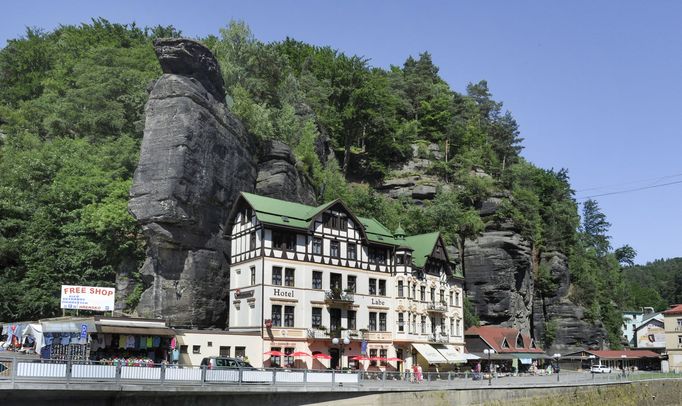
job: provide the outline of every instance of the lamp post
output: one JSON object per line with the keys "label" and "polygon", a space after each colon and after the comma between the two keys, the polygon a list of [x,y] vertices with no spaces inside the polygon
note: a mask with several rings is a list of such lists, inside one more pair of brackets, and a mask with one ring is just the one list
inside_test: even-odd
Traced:
{"label": "lamp post", "polygon": [[623,354],[621,356],[622,361],[621,364],[622,374],[624,378],[626,375],[626,369],[627,355]]}
{"label": "lamp post", "polygon": [[556,360],[557,381],[558,383],[560,380],[560,374],[559,376],[560,371],[560,367],[559,362],[561,355],[562,354],[556,353],[553,356]]}
{"label": "lamp post", "polygon": [[484,349],[483,352],[485,354],[488,356],[489,378],[489,386],[491,386],[492,378],[492,369],[491,358],[491,354],[495,352],[494,350],[490,349]]}
{"label": "lamp post", "polygon": [[[340,348],[340,359],[339,361],[340,365],[340,369],[344,368],[343,367],[343,358],[345,351],[345,346],[349,345],[351,341],[349,337],[344,337],[341,341],[340,339],[336,337],[332,339],[332,343],[339,346]],[[349,368],[350,367],[348,362],[347,364]]]}

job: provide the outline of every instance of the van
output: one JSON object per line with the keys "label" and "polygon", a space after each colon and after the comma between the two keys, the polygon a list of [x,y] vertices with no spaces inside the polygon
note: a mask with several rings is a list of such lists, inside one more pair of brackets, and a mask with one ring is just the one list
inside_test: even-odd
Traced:
{"label": "van", "polygon": [[254,369],[251,364],[242,360],[236,358],[224,357],[207,357],[203,358],[200,365],[205,366],[209,369]]}

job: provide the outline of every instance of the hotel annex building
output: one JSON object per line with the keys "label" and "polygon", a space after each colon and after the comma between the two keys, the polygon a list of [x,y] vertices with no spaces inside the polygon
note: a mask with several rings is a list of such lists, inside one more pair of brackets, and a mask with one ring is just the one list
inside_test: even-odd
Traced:
{"label": "hotel annex building", "polygon": [[[228,226],[231,249],[229,333],[249,338],[249,359],[254,366],[278,364],[300,367],[366,367],[370,365],[392,369],[411,366],[416,361],[426,368],[428,364],[464,362],[463,282],[449,259],[442,239],[438,233],[406,236],[401,227],[393,233],[374,219],[357,217],[339,200],[313,207],[242,192],[235,205]],[[406,364],[401,366],[394,361],[353,361],[356,356],[402,359]],[[328,360],[295,357],[290,354],[298,352],[330,355]],[[262,356],[268,351],[281,351],[285,356]]]}

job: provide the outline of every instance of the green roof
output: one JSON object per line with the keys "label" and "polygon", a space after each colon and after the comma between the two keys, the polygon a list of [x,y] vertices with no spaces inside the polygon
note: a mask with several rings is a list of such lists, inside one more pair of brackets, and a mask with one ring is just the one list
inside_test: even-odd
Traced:
{"label": "green roof", "polygon": [[410,236],[405,237],[405,244],[413,249],[412,261],[416,267],[421,268],[425,267],[426,259],[432,252],[439,237],[439,232],[432,232],[432,233]]}
{"label": "green roof", "polygon": [[[253,209],[258,220],[264,223],[286,227],[304,229],[308,229],[316,216],[323,211],[341,201],[335,200],[316,207],[242,192],[243,197]],[[410,247],[413,251],[412,259],[415,267],[423,268],[427,258],[432,252],[440,234],[436,232],[412,236],[408,236],[403,240],[396,239],[393,233],[374,218],[356,217],[363,227],[368,240],[374,243],[397,246],[403,245]],[[395,233],[404,232],[400,226]]]}

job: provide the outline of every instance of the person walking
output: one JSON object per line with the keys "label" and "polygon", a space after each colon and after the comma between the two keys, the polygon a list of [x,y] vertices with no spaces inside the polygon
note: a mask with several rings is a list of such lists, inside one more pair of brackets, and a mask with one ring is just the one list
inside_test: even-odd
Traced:
{"label": "person walking", "polygon": [[422,383],[423,381],[423,370],[421,366],[422,365],[417,365],[417,379],[419,383]]}

